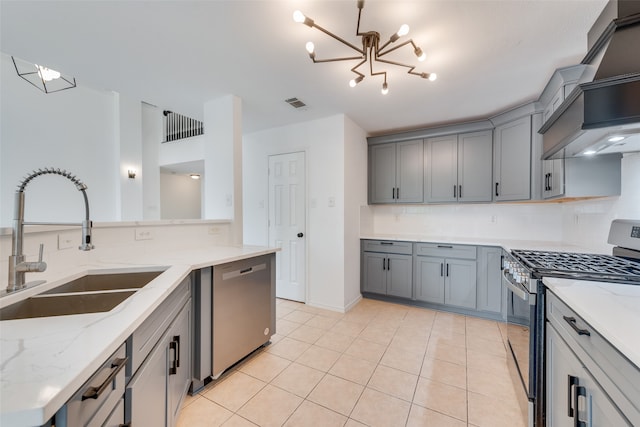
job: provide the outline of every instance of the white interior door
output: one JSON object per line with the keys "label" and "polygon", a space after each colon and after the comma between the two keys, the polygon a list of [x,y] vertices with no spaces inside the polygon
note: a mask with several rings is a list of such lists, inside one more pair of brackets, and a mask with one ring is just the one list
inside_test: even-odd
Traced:
{"label": "white interior door", "polygon": [[305,217],[306,198],[305,193],[305,152],[269,156],[269,245],[281,248],[276,257],[276,297],[305,302],[306,298],[305,244],[306,240]]}

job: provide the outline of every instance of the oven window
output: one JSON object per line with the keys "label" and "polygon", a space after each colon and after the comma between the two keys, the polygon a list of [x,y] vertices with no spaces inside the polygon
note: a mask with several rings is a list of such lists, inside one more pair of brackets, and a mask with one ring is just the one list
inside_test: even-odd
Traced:
{"label": "oven window", "polygon": [[531,391],[529,386],[530,374],[529,366],[530,362],[531,336],[530,332],[531,310],[533,306],[529,306],[529,293],[526,294],[526,299],[524,300],[518,295],[508,289],[507,296],[507,334],[509,344],[517,365],[520,376],[527,394]]}

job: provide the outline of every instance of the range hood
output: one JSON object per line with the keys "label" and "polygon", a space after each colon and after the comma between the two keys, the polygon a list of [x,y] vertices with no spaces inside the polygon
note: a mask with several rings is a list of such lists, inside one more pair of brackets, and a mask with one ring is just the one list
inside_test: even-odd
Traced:
{"label": "range hood", "polygon": [[610,152],[640,151],[640,0],[611,0],[607,5],[588,34],[589,51],[581,63],[588,66],[577,86],[539,130],[543,137],[543,160]]}

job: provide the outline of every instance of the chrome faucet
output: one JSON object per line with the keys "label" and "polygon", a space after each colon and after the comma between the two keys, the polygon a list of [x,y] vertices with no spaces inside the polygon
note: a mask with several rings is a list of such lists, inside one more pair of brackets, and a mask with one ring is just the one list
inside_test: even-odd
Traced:
{"label": "chrome faucet", "polygon": [[[38,262],[26,262],[23,252],[24,225],[54,225],[77,226],[82,227],[82,241],[79,249],[85,251],[95,248],[91,242],[91,229],[92,225],[89,214],[89,205],[86,193],[87,186],[73,175],[65,170],[49,168],[35,170],[19,183],[15,195],[14,215],[12,239],[12,254],[9,258],[9,274],[7,292],[12,292],[26,288],[25,277],[25,272],[45,272],[47,265],[42,261],[43,253],[43,245],[40,246]],[[39,176],[47,174],[57,174],[69,179],[83,195],[85,207],[85,220],[79,223],[24,222],[25,188],[30,181]]]}

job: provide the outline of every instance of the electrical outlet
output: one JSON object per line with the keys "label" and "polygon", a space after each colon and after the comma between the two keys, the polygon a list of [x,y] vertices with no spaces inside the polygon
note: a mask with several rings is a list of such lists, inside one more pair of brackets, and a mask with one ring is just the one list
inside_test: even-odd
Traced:
{"label": "electrical outlet", "polygon": [[75,244],[73,237],[71,233],[61,233],[57,235],[58,239],[58,250],[73,248]]}
{"label": "electrical outlet", "polygon": [[490,219],[491,224],[492,223],[496,223],[497,221],[497,217],[496,215],[492,215]]}
{"label": "electrical outlet", "polygon": [[155,236],[153,231],[149,229],[135,229],[135,240],[153,240]]}

